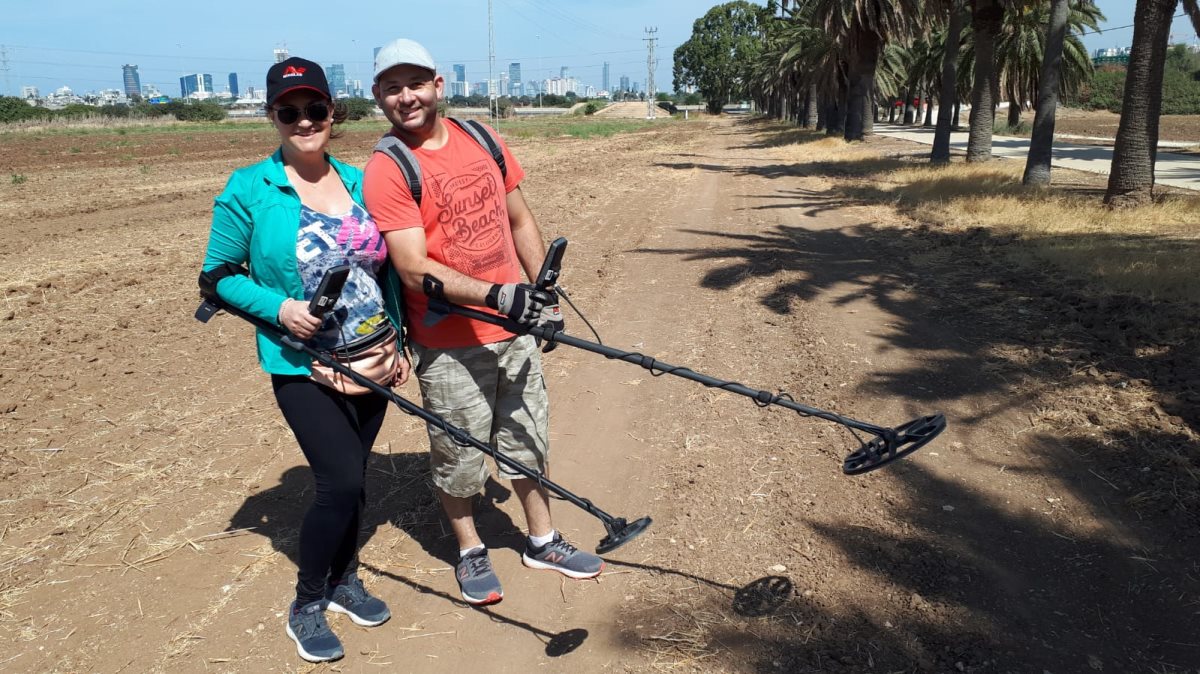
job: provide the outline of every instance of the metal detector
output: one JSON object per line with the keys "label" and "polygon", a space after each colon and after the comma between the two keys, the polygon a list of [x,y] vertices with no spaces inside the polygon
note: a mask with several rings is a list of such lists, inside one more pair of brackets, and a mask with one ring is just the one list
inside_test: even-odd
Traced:
{"label": "metal detector", "polygon": [[404,413],[420,418],[427,424],[444,430],[459,446],[470,446],[492,457],[498,462],[530,479],[534,480],[541,486],[600,520],[608,533],[596,546],[597,554],[605,554],[618,548],[644,532],[653,523],[648,515],[629,523],[625,518],[615,517],[597,507],[587,499],[579,496],[550,480],[539,472],[530,469],[440,417],[409,401],[393,391],[354,371],[331,355],[300,342],[283,328],[225,303],[215,294],[215,283],[211,283],[207,289],[202,282],[202,302],[195,315],[196,319],[205,323],[220,310],[239,317],[272,334],[277,335],[286,346],[298,350],[396,404]]}
{"label": "metal detector", "polygon": [[[532,327],[518,324],[504,316],[449,303],[439,291],[441,283],[431,282],[427,276],[425,287],[430,299],[430,311],[459,315],[499,326],[518,334],[529,334],[546,343],[546,350],[560,343],[640,366],[655,376],[670,374],[751,398],[760,408],[775,405],[795,411],[802,416],[818,418],[870,434],[872,438],[865,440],[854,434],[862,445],[843,460],[843,473],[856,475],[872,471],[914,452],[932,440],[946,428],[945,416],[940,413],[922,416],[892,428],[882,427],[795,402],[788,394],[753,389],[736,382],[719,379],[698,373],[688,368],[669,364],[640,353],[620,350],[598,343],[570,336],[549,326]],[[541,271],[533,285],[544,291],[555,293],[559,291],[556,285],[567,240],[561,236],[551,244]]]}

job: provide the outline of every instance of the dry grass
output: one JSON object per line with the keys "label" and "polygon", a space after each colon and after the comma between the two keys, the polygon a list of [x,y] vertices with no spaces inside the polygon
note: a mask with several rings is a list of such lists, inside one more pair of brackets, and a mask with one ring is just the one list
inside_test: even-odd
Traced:
{"label": "dry grass", "polygon": [[993,162],[981,165],[955,163],[945,166],[918,165],[885,155],[867,145],[850,145],[834,137],[781,148],[778,153],[790,161],[838,165],[850,178],[839,181],[836,189],[863,203],[888,203],[919,222],[952,231],[983,228],[1001,236],[1015,236],[1021,245],[1008,247],[1017,262],[1040,264],[1048,262],[1070,274],[1099,282],[1110,289],[1150,298],[1200,302],[1200,280],[1191,269],[1200,248],[1200,196],[1173,194],[1147,206],[1117,212],[1104,207],[1098,190],[1061,187],[1034,190],[1021,185],[1021,162]]}

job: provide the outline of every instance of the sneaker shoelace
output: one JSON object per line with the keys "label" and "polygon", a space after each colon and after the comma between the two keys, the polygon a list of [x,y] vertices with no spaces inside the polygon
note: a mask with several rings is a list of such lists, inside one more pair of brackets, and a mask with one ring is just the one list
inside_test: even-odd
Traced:
{"label": "sneaker shoelace", "polygon": [[355,577],[341,585],[351,603],[358,603],[366,600],[367,593],[361,579]]}
{"label": "sneaker shoelace", "polygon": [[300,619],[300,626],[299,635],[305,636],[318,633],[327,629],[324,613],[320,610],[308,611],[303,610],[299,613]]}
{"label": "sneaker shoelace", "polygon": [[565,557],[572,557],[578,550],[577,548],[562,538],[557,539],[548,544],[547,548],[554,548],[562,551]]}
{"label": "sneaker shoelace", "polygon": [[472,555],[467,557],[463,560],[467,565],[468,570],[471,577],[482,575],[491,572],[491,566],[489,557],[484,553],[479,555]]}

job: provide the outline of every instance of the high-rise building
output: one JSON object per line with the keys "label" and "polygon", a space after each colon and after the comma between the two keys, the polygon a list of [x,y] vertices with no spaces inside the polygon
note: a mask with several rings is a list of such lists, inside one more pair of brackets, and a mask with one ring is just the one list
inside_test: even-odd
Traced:
{"label": "high-rise building", "polygon": [[381,47],[375,47],[373,48],[373,52],[372,63],[376,59],[378,54],[381,49]]}
{"label": "high-rise building", "polygon": [[602,89],[606,91],[610,91],[610,65],[607,61],[603,63],[602,78]]}
{"label": "high-rise building", "polygon": [[124,91],[126,96],[140,95],[141,88],[140,79],[138,72],[138,66],[127,64],[122,66],[123,73]]}
{"label": "high-rise building", "polygon": [[465,68],[465,64],[453,64],[453,70],[455,78],[454,81],[457,82],[466,82]]}
{"label": "high-rise building", "polygon": [[35,86],[22,86],[21,91],[21,98],[26,99],[35,99],[39,98],[39,89]]}
{"label": "high-rise building", "polygon": [[235,98],[239,96],[238,73],[232,72],[228,74],[228,81],[230,94]]}
{"label": "high-rise building", "polygon": [[518,61],[510,63],[508,72],[509,78],[509,86],[508,95],[515,97],[522,96],[524,92],[521,77],[521,65]]}
{"label": "high-rise building", "polygon": [[180,78],[181,96],[185,98],[195,93],[213,93],[213,86],[211,74],[201,74],[197,73],[184,76]]}
{"label": "high-rise building", "polygon": [[344,97],[349,96],[344,66],[343,64],[330,64],[326,71],[329,86],[334,97]]}
{"label": "high-rise building", "polygon": [[560,71],[560,79],[567,79],[569,70],[568,66],[561,66]]}
{"label": "high-rise building", "polygon": [[619,91],[630,91],[630,81],[628,76],[622,75],[619,79]]}
{"label": "high-rise building", "polygon": [[289,53],[286,47],[282,47],[273,49],[274,63],[279,63],[289,58]]}

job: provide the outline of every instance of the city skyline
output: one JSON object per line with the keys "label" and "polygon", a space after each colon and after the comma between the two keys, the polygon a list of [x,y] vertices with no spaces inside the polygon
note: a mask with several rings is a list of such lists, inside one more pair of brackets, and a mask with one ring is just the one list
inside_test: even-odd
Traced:
{"label": "city skyline", "polygon": [[[373,50],[398,35],[381,32],[368,17],[361,28],[342,15],[331,15],[310,26],[299,20],[274,30],[280,35],[245,35],[246,28],[230,28],[228,36],[161,35],[160,25],[175,25],[179,10],[134,4],[131,0],[116,0],[101,7],[72,0],[52,8],[19,6],[9,11],[0,36],[7,62],[2,93],[16,96],[24,86],[50,92],[65,86],[77,92],[127,89],[123,66],[135,66],[141,86],[152,85],[163,91],[176,90],[182,77],[198,73],[237,73],[243,86],[260,88],[277,49],[317,61],[325,67],[343,65],[346,81],[361,80],[367,97],[373,72]],[[625,76],[632,82],[646,80],[646,55],[643,26],[659,26],[655,80],[659,90],[671,90],[672,51],[691,34],[691,24],[709,8],[675,0],[618,0],[600,5],[555,3],[551,0],[496,0],[496,71],[491,76],[498,81],[510,63],[520,63],[525,81],[542,81],[560,75],[564,67],[579,82],[602,90],[606,66],[612,81]],[[478,22],[414,21],[413,25],[428,25],[423,36],[413,36],[430,49],[448,82],[455,79],[450,64],[463,64],[474,82],[488,79],[486,3],[481,0],[445,0],[458,16],[478,15]],[[1132,23],[1133,4],[1125,0],[1096,0],[1112,31],[1082,36],[1088,50],[1130,46],[1132,28],[1118,28]],[[273,8],[217,0],[204,8],[214,18],[233,12],[246,19],[238,24],[255,26],[254,15],[264,15],[264,25],[278,25]],[[136,20],[123,22],[120,30],[96,33],[95,24],[125,7]],[[1196,42],[1190,21],[1180,18],[1171,26],[1175,42]],[[415,18],[444,16],[446,12],[415,8],[405,12]],[[323,8],[307,0],[299,0],[296,14],[305,14],[304,7]],[[127,29],[155,31],[154,35],[125,35]],[[328,37],[341,29],[351,38],[339,41]],[[365,18],[374,13],[370,5],[359,12]]]}

